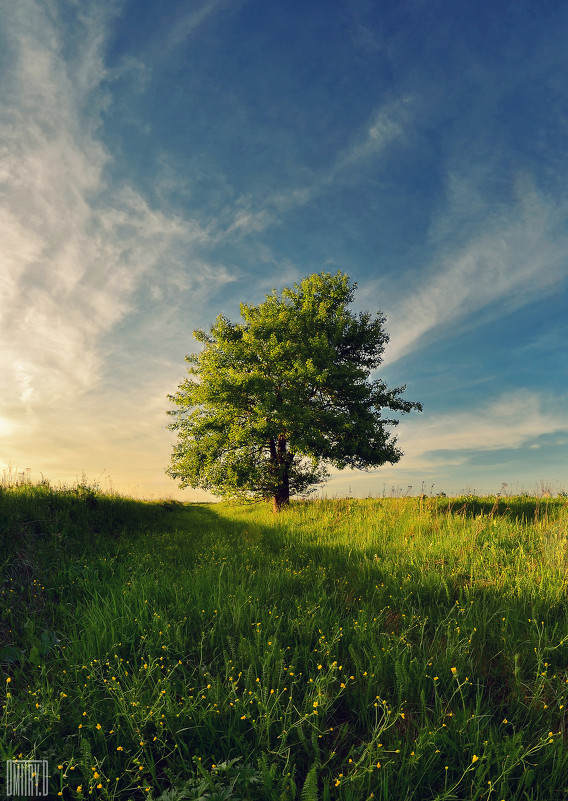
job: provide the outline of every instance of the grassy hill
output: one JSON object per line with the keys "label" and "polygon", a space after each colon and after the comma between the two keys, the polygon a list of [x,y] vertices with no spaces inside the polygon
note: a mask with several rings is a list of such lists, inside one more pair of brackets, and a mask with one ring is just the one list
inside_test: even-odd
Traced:
{"label": "grassy hill", "polygon": [[63,490],[27,484],[0,489],[0,678],[3,689],[0,759],[47,759],[51,797],[118,799],[271,799],[390,799],[473,799],[545,801],[568,798],[566,710],[568,703],[568,511],[565,499],[509,498],[403,498],[296,503],[276,517],[265,504],[246,506],[139,502],[80,486]]}

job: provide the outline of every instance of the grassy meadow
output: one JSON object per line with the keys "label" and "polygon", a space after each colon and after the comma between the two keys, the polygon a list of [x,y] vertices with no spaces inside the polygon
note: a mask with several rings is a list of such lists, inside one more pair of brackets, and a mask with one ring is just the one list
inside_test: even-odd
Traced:
{"label": "grassy meadow", "polygon": [[256,800],[420,801],[462,799],[553,801],[568,799],[568,606],[567,602],[568,508],[565,498],[400,498],[298,502],[275,517],[267,505],[150,503],[102,493],[83,484],[67,490],[24,483],[0,489],[0,680],[2,688],[0,760],[19,759],[48,760],[51,799]]}

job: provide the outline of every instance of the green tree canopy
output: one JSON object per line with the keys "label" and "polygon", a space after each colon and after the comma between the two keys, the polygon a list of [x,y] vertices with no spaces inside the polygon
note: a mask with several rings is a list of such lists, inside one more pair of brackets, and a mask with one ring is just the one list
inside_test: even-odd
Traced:
{"label": "green tree canopy", "polygon": [[226,497],[272,498],[275,511],[288,502],[291,495],[307,491],[328,477],[327,466],[367,469],[398,461],[402,455],[389,428],[399,421],[383,416],[383,411],[406,413],[422,405],[400,398],[406,387],[388,389],[382,380],[369,380],[370,373],[380,365],[388,336],[384,329],[385,318],[382,314],[354,313],[349,309],[356,287],[342,271],[334,275],[326,273],[314,274],[278,295],[274,290],[259,306],[240,304],[243,322],[234,324],[220,314],[208,334],[199,328],[193,335],[204,346],[199,354],[187,356],[188,376],[170,399],[178,408],[168,412],[176,417],[169,427],[178,433],[168,474],[179,481],[181,487],[198,487]]}

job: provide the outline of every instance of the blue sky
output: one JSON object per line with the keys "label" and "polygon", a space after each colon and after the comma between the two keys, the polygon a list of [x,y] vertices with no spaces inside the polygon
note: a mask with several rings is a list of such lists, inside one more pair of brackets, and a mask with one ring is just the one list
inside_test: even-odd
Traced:
{"label": "blue sky", "polygon": [[402,462],[376,471],[333,474],[326,494],[378,495],[401,491],[476,492],[568,490],[567,280],[568,272],[568,7],[563,2],[497,2],[329,0],[179,0],[81,3],[70,0],[0,0],[0,468],[31,469],[32,477],[71,482],[81,477],[142,497],[203,497],[190,491],[180,492],[164,473],[174,439],[167,429],[167,397],[184,377],[184,355],[195,350],[192,330],[210,325],[219,313],[238,320],[240,302],[259,303],[272,288],[280,289],[313,272],[343,270],[359,285],[354,309],[385,312],[391,339],[380,374],[390,385],[408,384],[407,397],[423,402],[425,412],[404,418],[398,428]]}

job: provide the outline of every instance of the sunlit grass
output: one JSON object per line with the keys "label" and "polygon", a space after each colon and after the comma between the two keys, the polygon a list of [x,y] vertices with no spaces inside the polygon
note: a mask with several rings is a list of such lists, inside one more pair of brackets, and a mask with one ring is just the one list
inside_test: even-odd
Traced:
{"label": "sunlit grass", "polygon": [[566,598],[568,515],[564,499],[502,498],[342,500],[299,503],[275,517],[267,505],[240,506],[143,503],[81,487],[59,491],[23,483],[0,490],[0,518],[2,546],[0,649],[4,688],[0,759],[48,759],[53,797],[121,799],[159,798],[330,799],[561,799],[567,797],[566,708],[568,701],[568,620]]}

